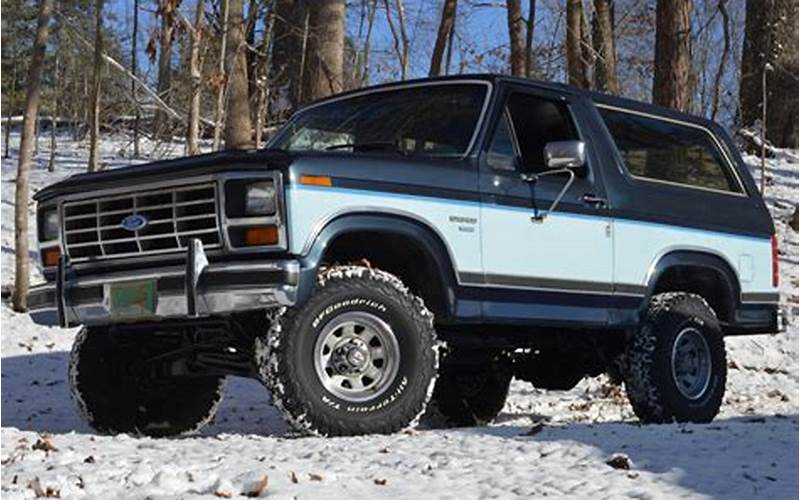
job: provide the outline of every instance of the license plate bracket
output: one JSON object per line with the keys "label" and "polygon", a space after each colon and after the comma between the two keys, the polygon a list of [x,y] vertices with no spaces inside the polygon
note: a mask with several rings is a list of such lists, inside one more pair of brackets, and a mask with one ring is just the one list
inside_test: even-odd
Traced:
{"label": "license plate bracket", "polygon": [[121,283],[109,284],[105,286],[105,296],[112,318],[121,319],[134,319],[151,318],[156,316],[157,304],[158,300],[156,282],[155,280],[142,280]]}

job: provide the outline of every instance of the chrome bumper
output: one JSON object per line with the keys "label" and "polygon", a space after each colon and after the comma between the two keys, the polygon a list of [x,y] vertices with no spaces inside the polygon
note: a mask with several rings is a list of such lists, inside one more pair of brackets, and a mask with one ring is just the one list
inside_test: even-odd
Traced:
{"label": "chrome bumper", "polygon": [[[176,266],[81,277],[73,276],[65,259],[60,263],[55,282],[32,287],[28,295],[28,305],[31,318],[38,324],[52,326],[100,325],[129,321],[177,318],[204,317],[281,306],[291,306],[296,304],[300,274],[300,263],[294,260],[217,263],[207,263],[201,248],[199,252],[187,252],[187,267]],[[109,289],[111,285],[152,279],[156,284],[155,314],[147,318],[121,318],[113,314],[110,305]]]}

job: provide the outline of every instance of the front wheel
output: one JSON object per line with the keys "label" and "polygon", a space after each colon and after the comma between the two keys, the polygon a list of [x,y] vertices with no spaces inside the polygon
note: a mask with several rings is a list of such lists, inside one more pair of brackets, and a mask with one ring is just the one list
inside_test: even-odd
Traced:
{"label": "front wheel", "polygon": [[154,379],[143,376],[136,367],[145,359],[162,354],[173,348],[156,335],[141,331],[128,332],[99,327],[84,327],[77,334],[70,357],[69,374],[72,395],[80,413],[93,428],[104,433],[132,433],[158,437],[190,433],[200,429],[213,418],[222,398],[224,378],[215,376],[181,377]]}
{"label": "front wheel", "polygon": [[718,321],[713,310],[699,295],[671,292],[655,296],[650,305],[643,325],[630,339],[626,355],[625,384],[629,400],[640,421],[652,423],[673,422],[709,422],[717,415],[724,395],[727,371],[725,347]]}
{"label": "front wheel", "polygon": [[322,271],[311,299],[301,307],[289,310],[275,320],[267,339],[265,356],[257,353],[262,377],[272,392],[275,403],[295,430],[302,433],[338,436],[396,432],[414,422],[425,408],[437,370],[437,356],[433,317],[419,298],[411,294],[398,278],[378,269],[356,266],[339,266]]}

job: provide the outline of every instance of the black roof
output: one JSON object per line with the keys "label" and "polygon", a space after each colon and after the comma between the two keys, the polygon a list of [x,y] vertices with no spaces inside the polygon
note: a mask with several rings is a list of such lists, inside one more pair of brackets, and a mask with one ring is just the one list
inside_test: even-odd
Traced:
{"label": "black roof", "polygon": [[668,108],[627,98],[610,95],[595,91],[578,88],[564,83],[529,79],[507,75],[490,73],[476,73],[474,74],[464,74],[390,82],[351,90],[315,101],[308,105],[314,105],[343,97],[381,89],[432,82],[474,80],[486,81],[492,83],[512,83],[557,92],[586,97],[597,103],[665,117],[696,124],[711,128],[717,128],[718,124],[703,117],[678,111]]}

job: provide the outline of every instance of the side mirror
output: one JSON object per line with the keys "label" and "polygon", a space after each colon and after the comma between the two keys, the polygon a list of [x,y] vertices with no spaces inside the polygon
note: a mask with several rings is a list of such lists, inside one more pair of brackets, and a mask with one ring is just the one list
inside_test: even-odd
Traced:
{"label": "side mirror", "polygon": [[565,141],[559,141],[549,142],[545,145],[544,152],[544,157],[547,168],[552,169],[562,169],[566,168],[573,169],[579,168],[584,166],[586,162],[585,145],[584,141],[570,140]]}

